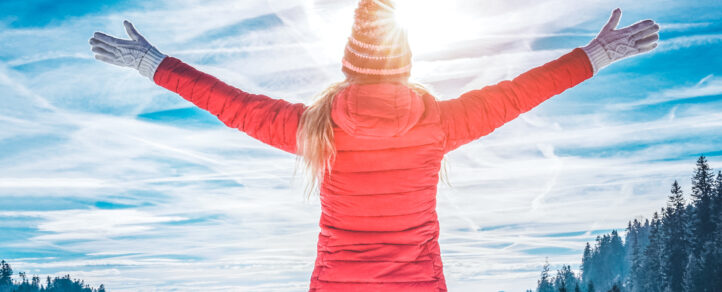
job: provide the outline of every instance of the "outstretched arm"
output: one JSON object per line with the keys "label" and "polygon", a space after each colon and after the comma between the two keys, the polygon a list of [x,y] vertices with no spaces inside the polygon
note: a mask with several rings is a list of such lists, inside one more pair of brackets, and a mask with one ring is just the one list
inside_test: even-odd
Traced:
{"label": "outstretched arm", "polygon": [[616,9],[608,22],[593,41],[583,48],[577,48],[560,58],[524,73],[512,80],[503,81],[497,84],[468,92],[458,98],[439,102],[442,125],[447,135],[445,153],[490,133],[499,127],[535,107],[544,101],[574,86],[591,77],[604,67],[615,61],[634,55],[650,51],[657,46],[659,26],[650,20],[641,21],[631,26],[619,30],[615,29],[621,16],[621,10]]}
{"label": "outstretched arm", "polygon": [[176,93],[197,106],[210,112],[229,127],[236,128],[265,143],[290,153],[296,153],[296,135],[299,122],[306,107],[303,103],[290,103],[281,99],[275,99],[262,95],[250,94],[227,84],[210,75],[197,70],[175,58],[164,55],[146,41],[129,22],[125,21],[124,24],[131,40],[122,40],[97,32],[90,40],[96,59],[113,64],[138,69],[141,75],[149,78],[159,85]]}

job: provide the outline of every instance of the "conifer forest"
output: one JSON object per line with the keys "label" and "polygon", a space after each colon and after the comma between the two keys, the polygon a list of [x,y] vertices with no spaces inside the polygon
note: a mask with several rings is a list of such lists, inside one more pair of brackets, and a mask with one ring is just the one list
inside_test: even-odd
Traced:
{"label": "conifer forest", "polygon": [[690,200],[686,201],[684,192],[677,181],[672,184],[667,199],[666,206],[655,212],[650,219],[629,221],[623,236],[616,231],[597,237],[593,244],[587,243],[584,249],[579,274],[573,272],[570,265],[565,265],[554,274],[550,269],[549,264],[544,265],[536,290],[538,292],[586,292],[609,291],[650,292],[713,292],[722,291],[722,172],[714,173],[703,155],[697,161],[691,180]]}
{"label": "conifer forest", "polygon": [[70,275],[52,278],[48,276],[43,281],[38,275],[32,276],[29,280],[26,273],[22,272],[17,273],[19,280],[12,280],[13,271],[12,267],[4,260],[0,260],[0,292],[106,292],[103,283],[97,289],[93,288],[86,284],[81,280],[75,279],[71,279]]}

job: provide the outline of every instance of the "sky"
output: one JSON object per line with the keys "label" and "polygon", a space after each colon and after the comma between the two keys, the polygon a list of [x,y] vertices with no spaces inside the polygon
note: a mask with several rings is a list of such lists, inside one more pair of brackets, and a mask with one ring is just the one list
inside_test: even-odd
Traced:
{"label": "sky", "polygon": [[[340,62],[350,30],[355,0],[257,0],[77,1],[0,1],[0,257],[10,262],[15,270],[40,275],[71,275],[96,286],[102,283],[112,291],[307,291],[316,253],[320,205],[317,197],[304,201],[302,176],[294,173],[296,158],[227,127],[211,115],[131,70],[93,60],[88,40],[96,30],[127,39],[122,23],[127,18],[161,52],[178,58],[245,91],[307,104],[330,83],[343,79]],[[493,132],[446,155],[450,185],[439,184],[437,208],[441,227],[440,244],[449,291],[522,291],[535,287],[545,259],[555,268],[568,263],[577,271],[585,242],[614,229],[623,230],[630,219],[648,217],[663,207],[673,180],[678,179],[689,199],[691,176],[696,158],[706,154],[712,168],[722,170],[722,4],[718,1],[562,1],[502,0],[480,1],[407,1],[403,7],[414,53],[413,79],[430,86],[438,99],[455,98],[467,91],[506,80],[587,44],[606,22],[613,8],[622,7],[621,28],[648,17],[661,24],[660,45],[654,52],[614,63],[592,78],[551,99]]]}

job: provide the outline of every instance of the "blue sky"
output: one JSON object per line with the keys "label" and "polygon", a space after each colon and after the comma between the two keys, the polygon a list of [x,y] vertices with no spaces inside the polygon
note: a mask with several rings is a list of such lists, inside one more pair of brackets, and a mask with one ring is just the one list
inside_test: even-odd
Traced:
{"label": "blue sky", "polygon": [[[130,70],[94,61],[87,41],[96,30],[127,39],[121,21],[128,18],[154,46],[246,91],[307,103],[328,84],[341,78],[340,63],[355,1],[220,1],[162,1],[4,1],[0,3],[0,135],[0,257],[10,261],[16,270],[43,275],[71,274],[93,285],[103,283],[114,291],[195,290],[202,285],[208,290],[305,291],[314,264],[320,207],[317,198],[304,203],[301,177],[293,178],[294,157],[264,145],[236,130],[228,129],[210,115]],[[679,179],[687,194],[696,157],[705,153],[714,169],[722,169],[722,21],[722,5],[717,1],[509,1],[416,1],[409,24],[414,52],[414,78],[432,87],[440,99],[455,98],[464,92],[508,79],[591,41],[615,7],[623,8],[621,27],[649,17],[662,26],[660,46],[651,53],[615,63],[591,79],[546,102],[492,133],[447,155],[451,187],[440,184],[438,198],[442,253],[448,285],[451,291],[520,291],[533,287],[546,256],[554,267],[566,262],[576,269],[585,242],[610,229],[623,229],[630,218],[647,217],[663,206],[673,179]]]}

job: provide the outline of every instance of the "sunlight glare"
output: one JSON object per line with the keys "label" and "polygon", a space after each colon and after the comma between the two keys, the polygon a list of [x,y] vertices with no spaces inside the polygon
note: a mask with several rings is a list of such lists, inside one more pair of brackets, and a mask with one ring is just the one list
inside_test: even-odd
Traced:
{"label": "sunlight glare", "polygon": [[[425,0],[396,0],[396,20],[408,31],[411,48],[415,55],[445,50],[446,47],[456,42],[478,38],[483,31],[479,11],[465,11],[460,0],[433,1]],[[317,56],[323,56],[324,62],[332,62],[339,59],[343,56],[343,50],[352,29],[354,11],[357,4],[356,0],[352,4],[345,2],[310,0],[305,3],[310,29],[320,41],[320,45],[312,48],[318,52]]]}
{"label": "sunlight glare", "polygon": [[470,15],[459,8],[458,0],[435,1],[431,0],[396,0],[397,7],[396,14],[397,21],[407,29],[409,34],[409,40],[413,51],[422,53],[438,50],[447,45],[454,42],[475,38],[474,34],[478,32]]}

